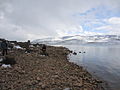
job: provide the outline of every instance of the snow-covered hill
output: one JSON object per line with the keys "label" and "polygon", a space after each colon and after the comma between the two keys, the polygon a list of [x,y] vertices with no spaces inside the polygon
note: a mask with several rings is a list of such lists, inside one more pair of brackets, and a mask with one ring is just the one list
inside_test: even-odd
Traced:
{"label": "snow-covered hill", "polygon": [[70,45],[71,44],[82,44],[97,43],[108,43],[112,44],[115,43],[113,44],[120,43],[120,36],[114,35],[102,35],[88,36],[84,36],[76,35],[74,36],[67,36],[55,38],[49,38],[37,39],[32,42],[33,43],[47,44],[51,45],[60,44]]}

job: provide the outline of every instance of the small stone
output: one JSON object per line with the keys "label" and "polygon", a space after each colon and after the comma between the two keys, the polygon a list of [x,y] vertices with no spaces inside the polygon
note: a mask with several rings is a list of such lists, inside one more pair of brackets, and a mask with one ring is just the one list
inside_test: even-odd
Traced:
{"label": "small stone", "polygon": [[43,90],[44,88],[45,90],[46,85],[44,84],[41,86]]}
{"label": "small stone", "polygon": [[37,77],[37,80],[40,81],[42,79],[39,77]]}
{"label": "small stone", "polygon": [[70,90],[70,88],[66,88],[63,90]]}
{"label": "small stone", "polygon": [[95,81],[98,83],[104,83],[102,81],[98,80]]}
{"label": "small stone", "polygon": [[77,55],[76,51],[75,53],[74,51],[73,55]]}
{"label": "small stone", "polygon": [[41,86],[42,84],[42,82],[39,82],[41,83],[37,84]]}
{"label": "small stone", "polygon": [[54,75],[54,76],[51,77],[53,78],[58,78],[59,76],[58,75]]}
{"label": "small stone", "polygon": [[82,87],[82,83],[75,83],[74,86]]}

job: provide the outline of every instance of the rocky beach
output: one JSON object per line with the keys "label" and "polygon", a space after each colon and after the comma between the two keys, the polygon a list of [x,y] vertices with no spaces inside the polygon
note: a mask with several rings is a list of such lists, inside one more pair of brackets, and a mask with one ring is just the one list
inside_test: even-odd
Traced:
{"label": "rocky beach", "polygon": [[0,90],[104,90],[101,84],[103,82],[97,79],[93,78],[93,76],[81,66],[79,66],[71,62],[70,63],[67,55],[71,52],[66,48],[64,47],[59,47],[47,46],[47,51],[48,55],[46,56],[42,55],[41,47],[40,46],[38,47],[34,47],[30,48],[31,52],[29,53],[25,53],[25,50],[19,49],[14,49],[11,51],[9,51],[7,56],[5,56],[9,58],[7,59],[14,59],[15,61],[15,63],[9,67],[6,68],[1,66],[0,69]]}

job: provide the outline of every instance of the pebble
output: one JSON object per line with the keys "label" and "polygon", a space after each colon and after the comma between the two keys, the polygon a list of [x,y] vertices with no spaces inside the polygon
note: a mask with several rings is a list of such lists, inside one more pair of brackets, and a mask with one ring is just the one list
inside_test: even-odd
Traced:
{"label": "pebble", "polygon": [[66,88],[63,90],[70,90],[70,88]]}

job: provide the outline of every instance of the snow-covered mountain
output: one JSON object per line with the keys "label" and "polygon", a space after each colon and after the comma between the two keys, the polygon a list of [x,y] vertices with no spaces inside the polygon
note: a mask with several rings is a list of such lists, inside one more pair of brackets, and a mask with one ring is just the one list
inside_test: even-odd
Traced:
{"label": "snow-covered mountain", "polygon": [[84,36],[77,35],[73,36],[67,36],[55,38],[49,38],[37,39],[32,42],[33,43],[47,44],[51,45],[60,44],[70,45],[71,44],[83,44],[98,43],[106,43],[113,44],[114,42],[114,44],[118,43],[116,44],[120,43],[120,36],[116,35],[100,35],[88,36]]}

